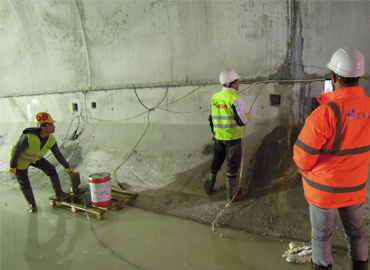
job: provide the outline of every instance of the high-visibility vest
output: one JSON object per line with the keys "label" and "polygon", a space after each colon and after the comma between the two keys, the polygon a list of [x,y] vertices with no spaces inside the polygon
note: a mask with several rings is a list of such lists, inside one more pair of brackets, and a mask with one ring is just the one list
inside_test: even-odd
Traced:
{"label": "high-visibility vest", "polygon": [[233,140],[238,139],[244,137],[244,130],[243,126],[239,126],[235,118],[235,114],[232,106],[234,102],[237,98],[241,98],[239,95],[231,90],[223,90],[213,95],[212,99],[211,110],[211,114],[212,118],[213,128],[215,135],[215,139],[222,140]]}
{"label": "high-visibility vest", "polygon": [[[22,153],[21,151],[19,158],[18,157],[17,169],[23,170],[27,169],[30,164],[30,163],[34,163],[43,157],[55,143],[56,141],[55,137],[51,134],[50,133],[46,143],[42,149],[40,149],[41,145],[41,144],[40,140],[38,136],[34,134],[27,134],[28,140],[28,145]],[[11,157],[12,149],[9,152],[9,157]]]}
{"label": "high-visibility vest", "polygon": [[361,87],[342,88],[327,94],[323,94],[319,100],[325,100],[329,97],[330,101],[320,106],[307,118],[306,123],[302,130],[294,147],[294,159],[302,175],[305,195],[308,202],[323,208],[338,208],[363,203],[366,198],[366,183],[368,174],[370,155],[370,97],[365,96]]}

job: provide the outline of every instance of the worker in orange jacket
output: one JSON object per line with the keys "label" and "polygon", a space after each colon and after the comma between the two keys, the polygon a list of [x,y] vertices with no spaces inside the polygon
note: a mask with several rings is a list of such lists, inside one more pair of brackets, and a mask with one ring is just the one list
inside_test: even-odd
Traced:
{"label": "worker in orange jacket", "polygon": [[302,176],[305,197],[309,204],[312,235],[312,269],[331,269],[333,263],[331,249],[331,235],[334,222],[335,211],[338,210],[349,246],[349,256],[352,260],[354,269],[360,270],[367,269],[369,253],[367,237],[363,227],[363,206],[366,196],[366,183],[368,174],[370,155],[370,97],[364,95],[364,91],[358,84],[359,78],[365,74],[365,62],[363,54],[357,49],[350,47],[344,47],[335,52],[327,66],[332,71],[331,78],[334,91],[322,94],[318,99],[321,104],[308,118],[294,146],[294,160]]}

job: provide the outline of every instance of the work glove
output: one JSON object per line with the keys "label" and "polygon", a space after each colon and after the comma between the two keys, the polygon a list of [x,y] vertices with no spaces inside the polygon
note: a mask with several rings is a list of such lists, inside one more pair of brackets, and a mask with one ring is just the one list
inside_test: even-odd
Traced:
{"label": "work glove", "polygon": [[70,167],[66,169],[67,173],[69,174],[73,173],[73,169]]}
{"label": "work glove", "polygon": [[8,170],[8,174],[9,173],[13,175],[17,174],[16,173],[17,168],[16,170],[16,168],[11,168]]}
{"label": "work glove", "polygon": [[312,253],[311,244],[294,242],[290,242],[289,247],[290,249],[285,252],[282,256],[282,257],[286,259],[287,262],[300,264],[309,263],[311,262],[312,257]]}
{"label": "work glove", "polygon": [[249,113],[246,113],[246,115],[248,119],[249,121],[251,117],[251,115]]}

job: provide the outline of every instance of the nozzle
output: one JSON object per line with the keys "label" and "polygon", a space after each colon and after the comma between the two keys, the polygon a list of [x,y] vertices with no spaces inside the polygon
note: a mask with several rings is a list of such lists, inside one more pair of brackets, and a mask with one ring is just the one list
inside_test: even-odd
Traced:
{"label": "nozzle", "polygon": [[78,186],[79,186],[81,182],[80,180],[80,176],[79,172],[74,172],[69,174],[70,178],[71,186],[71,191],[75,193],[78,193]]}

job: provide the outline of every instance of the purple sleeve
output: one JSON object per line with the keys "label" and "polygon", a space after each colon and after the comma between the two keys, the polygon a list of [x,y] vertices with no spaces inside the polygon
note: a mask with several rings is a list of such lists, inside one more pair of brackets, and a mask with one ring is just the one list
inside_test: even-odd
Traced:
{"label": "purple sleeve", "polygon": [[51,147],[51,151],[52,151],[55,157],[62,166],[67,169],[68,168],[70,167],[69,163],[67,161],[64,157],[62,153],[61,152],[58,147],[57,142],[55,142],[55,144]]}

